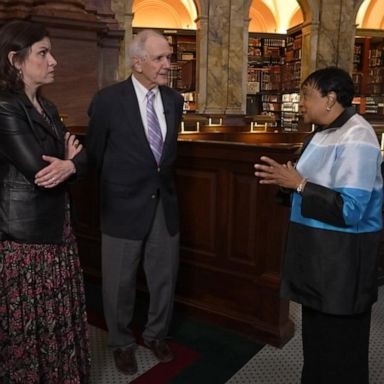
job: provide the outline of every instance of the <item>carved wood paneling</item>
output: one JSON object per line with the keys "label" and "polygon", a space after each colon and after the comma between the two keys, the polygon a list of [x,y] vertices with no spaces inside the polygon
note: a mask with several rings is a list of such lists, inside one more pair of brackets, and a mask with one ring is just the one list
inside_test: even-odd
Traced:
{"label": "carved wood paneling", "polygon": [[[277,345],[283,345],[293,334],[293,324],[289,319],[288,302],[279,298],[280,268],[285,228],[287,221],[286,209],[275,205],[273,187],[260,186],[253,174],[253,165],[263,152],[280,160],[287,160],[295,148],[261,146],[203,142],[179,142],[179,153],[176,170],[176,175],[180,204],[181,235],[180,266],[175,301],[186,310],[222,325],[240,330],[261,341]],[[72,187],[76,213],[76,230],[82,264],[86,274],[100,277],[101,271],[100,249],[98,181],[95,173],[91,169],[86,178]]]}
{"label": "carved wood paneling", "polygon": [[180,166],[177,170],[177,180],[179,188],[183,190],[183,193],[179,195],[180,214],[182,218],[180,226],[181,234],[181,246],[187,258],[193,258],[200,262],[204,262],[204,259],[214,257],[216,253],[216,239],[217,217],[217,211],[216,198],[218,186],[217,170],[193,169],[187,169]]}
{"label": "carved wood paneling", "polygon": [[[177,292],[177,301],[222,323],[247,331],[263,341],[281,346],[292,335],[293,329],[288,316],[288,303],[279,298],[279,291],[282,251],[288,219],[288,209],[277,205],[275,199],[276,187],[260,186],[253,174],[253,165],[261,155],[266,152],[281,161],[286,161],[294,156],[295,148],[242,145],[231,143],[202,143],[186,141],[179,143],[179,151],[177,181],[181,205],[181,260],[179,282]],[[202,251],[201,241],[215,246],[209,248],[209,257]],[[195,233],[187,236],[185,231]]]}

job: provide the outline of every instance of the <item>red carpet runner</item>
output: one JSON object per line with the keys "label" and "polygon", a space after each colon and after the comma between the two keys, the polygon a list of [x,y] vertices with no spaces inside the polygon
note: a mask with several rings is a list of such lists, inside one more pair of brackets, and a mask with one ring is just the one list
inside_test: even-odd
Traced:
{"label": "red carpet runner", "polygon": [[[137,384],[167,384],[173,378],[187,367],[199,357],[199,353],[170,339],[169,344],[175,355],[175,360],[169,363],[160,363],[155,366],[134,380],[130,381],[130,383]],[[104,319],[99,315],[88,311],[88,323],[94,326],[106,330],[106,325]],[[138,335],[139,344],[143,345],[142,341]]]}

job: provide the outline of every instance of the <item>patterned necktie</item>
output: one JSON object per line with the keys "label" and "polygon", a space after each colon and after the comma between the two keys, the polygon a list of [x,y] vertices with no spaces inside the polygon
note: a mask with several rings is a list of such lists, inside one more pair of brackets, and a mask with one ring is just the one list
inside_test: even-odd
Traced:
{"label": "patterned necktie", "polygon": [[163,148],[163,140],[160,125],[153,105],[154,101],[154,97],[155,95],[152,91],[148,91],[147,96],[146,94],[147,100],[147,106],[146,110],[147,114],[148,136],[148,140],[153,153],[158,164],[159,164]]}

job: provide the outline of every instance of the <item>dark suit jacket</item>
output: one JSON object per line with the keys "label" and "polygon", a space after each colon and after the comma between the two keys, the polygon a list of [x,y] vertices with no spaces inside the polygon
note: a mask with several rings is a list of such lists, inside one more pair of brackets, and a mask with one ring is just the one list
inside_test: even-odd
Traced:
{"label": "dark suit jacket", "polygon": [[[34,182],[35,174],[49,164],[42,159],[43,154],[64,159],[64,136],[66,129],[60,120],[58,112],[55,106],[43,98],[39,100],[41,105],[52,122],[52,126],[43,119],[23,92],[0,91],[0,98],[0,240],[9,239],[29,243],[60,243],[62,240],[65,204],[65,193],[67,189],[67,182],[63,183],[52,189],[40,188]],[[83,151],[73,160],[78,173],[84,173],[86,164],[85,151]]]}
{"label": "dark suit jacket", "polygon": [[178,205],[174,179],[174,163],[176,158],[177,134],[182,115],[183,99],[180,94],[168,87],[164,86],[159,87],[166,116],[167,130],[161,161],[158,167],[148,142],[145,132],[136,95],[131,77],[122,82],[108,87],[98,92],[92,102],[89,109],[90,121],[86,139],[86,149],[90,163],[96,166],[100,173],[101,211],[101,228],[102,232],[114,237],[133,239],[143,239],[148,233],[153,219],[158,198],[162,199],[167,226],[171,235],[177,234],[179,228],[178,215]]}

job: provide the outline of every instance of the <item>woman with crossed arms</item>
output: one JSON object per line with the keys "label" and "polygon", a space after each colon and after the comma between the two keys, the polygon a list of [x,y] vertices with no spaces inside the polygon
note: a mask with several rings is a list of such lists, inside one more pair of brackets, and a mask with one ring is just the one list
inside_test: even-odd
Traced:
{"label": "woman with crossed arms", "polygon": [[40,86],[54,82],[56,61],[51,52],[51,44],[47,30],[39,24],[25,21],[16,21],[6,24],[0,31],[0,383],[39,384],[88,383],[90,365],[83,281],[75,238],[71,229],[68,190],[68,183],[84,171],[86,162],[83,150],[77,139],[67,131],[61,121],[56,107],[39,93]]}

